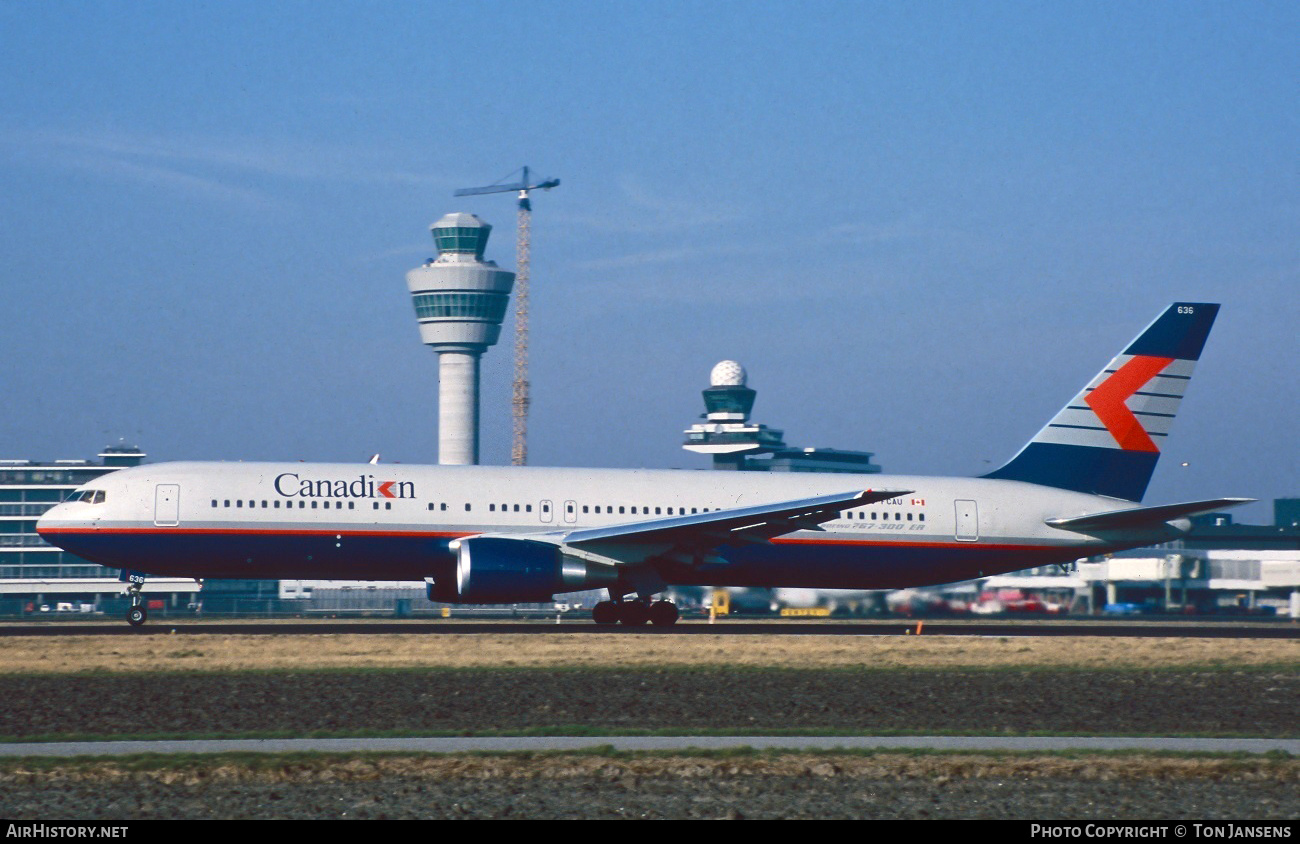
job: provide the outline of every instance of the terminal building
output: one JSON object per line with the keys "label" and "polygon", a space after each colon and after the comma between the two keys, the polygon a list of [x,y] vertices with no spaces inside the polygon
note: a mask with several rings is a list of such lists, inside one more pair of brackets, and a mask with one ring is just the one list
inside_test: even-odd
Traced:
{"label": "terminal building", "polygon": [[[0,614],[101,611],[107,602],[116,606],[123,589],[116,572],[86,561],[45,542],[34,530],[38,518],[80,486],[113,471],[141,464],[146,456],[137,446],[121,444],[104,448],[97,459],[65,459],[46,461],[23,459],[0,459]],[[167,606],[188,606],[200,585],[189,579],[151,578],[146,598]]]}
{"label": "terminal building", "polygon": [[1132,615],[1166,613],[1261,616],[1284,615],[1300,619],[1300,526],[1293,517],[1296,499],[1275,499],[1273,525],[1236,524],[1228,512],[1195,517],[1190,532],[1178,539],[1162,544],[1079,561],[1074,567],[1047,566],[990,578],[982,583],[982,591],[993,604],[1044,598],[1076,612]]}

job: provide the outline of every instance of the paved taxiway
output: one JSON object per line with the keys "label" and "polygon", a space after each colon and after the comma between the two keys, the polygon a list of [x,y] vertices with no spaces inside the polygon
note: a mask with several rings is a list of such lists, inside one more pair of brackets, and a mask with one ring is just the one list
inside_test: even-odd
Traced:
{"label": "paved taxiway", "polygon": [[447,753],[572,751],[608,747],[621,751],[650,751],[721,750],[739,748],[794,750],[871,750],[922,749],[944,751],[1152,751],[1198,753],[1284,753],[1300,756],[1300,739],[1110,737],[857,736],[647,736],[549,737],[501,737],[274,739],[119,741],[0,744],[0,757],[31,757],[120,756],[147,753],[167,754],[254,753],[310,753],[392,752]]}

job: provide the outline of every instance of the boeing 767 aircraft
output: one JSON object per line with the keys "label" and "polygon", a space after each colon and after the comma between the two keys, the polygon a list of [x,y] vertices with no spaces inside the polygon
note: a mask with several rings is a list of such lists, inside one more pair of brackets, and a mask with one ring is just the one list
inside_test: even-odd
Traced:
{"label": "boeing 767 aircraft", "polygon": [[609,590],[592,614],[597,624],[674,624],[679,614],[672,602],[652,599],[670,584],[831,589],[896,589],[970,579],[1170,540],[1188,530],[1191,516],[1251,501],[1235,497],[1141,508],[1142,498],[1219,305],[1180,302],[1169,307],[1005,465],[979,478],[863,475],[817,474],[344,464],[185,462],[152,464],[121,470],[92,481],[41,517],[36,530],[49,542],[130,577],[132,625],[146,621],[139,591],[146,575],[210,578],[425,580],[431,601],[497,604],[548,600],[557,593],[591,589]]}

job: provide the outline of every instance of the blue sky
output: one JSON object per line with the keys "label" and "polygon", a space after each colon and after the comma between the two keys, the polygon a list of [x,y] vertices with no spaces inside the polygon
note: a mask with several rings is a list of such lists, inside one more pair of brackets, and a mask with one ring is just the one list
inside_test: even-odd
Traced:
{"label": "blue sky", "polygon": [[[0,247],[6,260],[0,456],[83,457],[120,438],[172,459],[436,460],[436,356],[420,345],[403,274],[433,253],[427,226],[447,211],[470,210],[497,226],[487,256],[513,267],[514,207],[508,195],[453,199],[454,188],[492,183],[524,164],[564,184],[534,198],[531,462],[540,465],[701,467],[707,462],[680,449],[681,432],[702,410],[699,393],[718,359],[740,359],[759,393],[755,419],[786,430],[789,443],[873,450],[888,472],[977,474],[1006,459],[1171,300],[1222,302],[1224,306],[1147,499],[1300,495],[1296,376],[1300,237],[1300,7],[1292,3],[794,3],[0,2]],[[484,358],[483,462],[508,462],[510,351],[506,342]]]}

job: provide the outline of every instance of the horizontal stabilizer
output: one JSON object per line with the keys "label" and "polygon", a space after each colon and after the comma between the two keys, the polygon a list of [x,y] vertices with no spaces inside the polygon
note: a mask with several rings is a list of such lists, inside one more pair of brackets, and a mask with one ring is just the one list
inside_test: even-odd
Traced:
{"label": "horizontal stabilizer", "polygon": [[1205,514],[1255,501],[1251,498],[1223,498],[1217,499],[1121,510],[1091,514],[1076,517],[1046,519],[1045,523],[1051,527],[1078,532],[1087,532],[1131,529],[1144,526],[1155,526],[1176,519]]}

